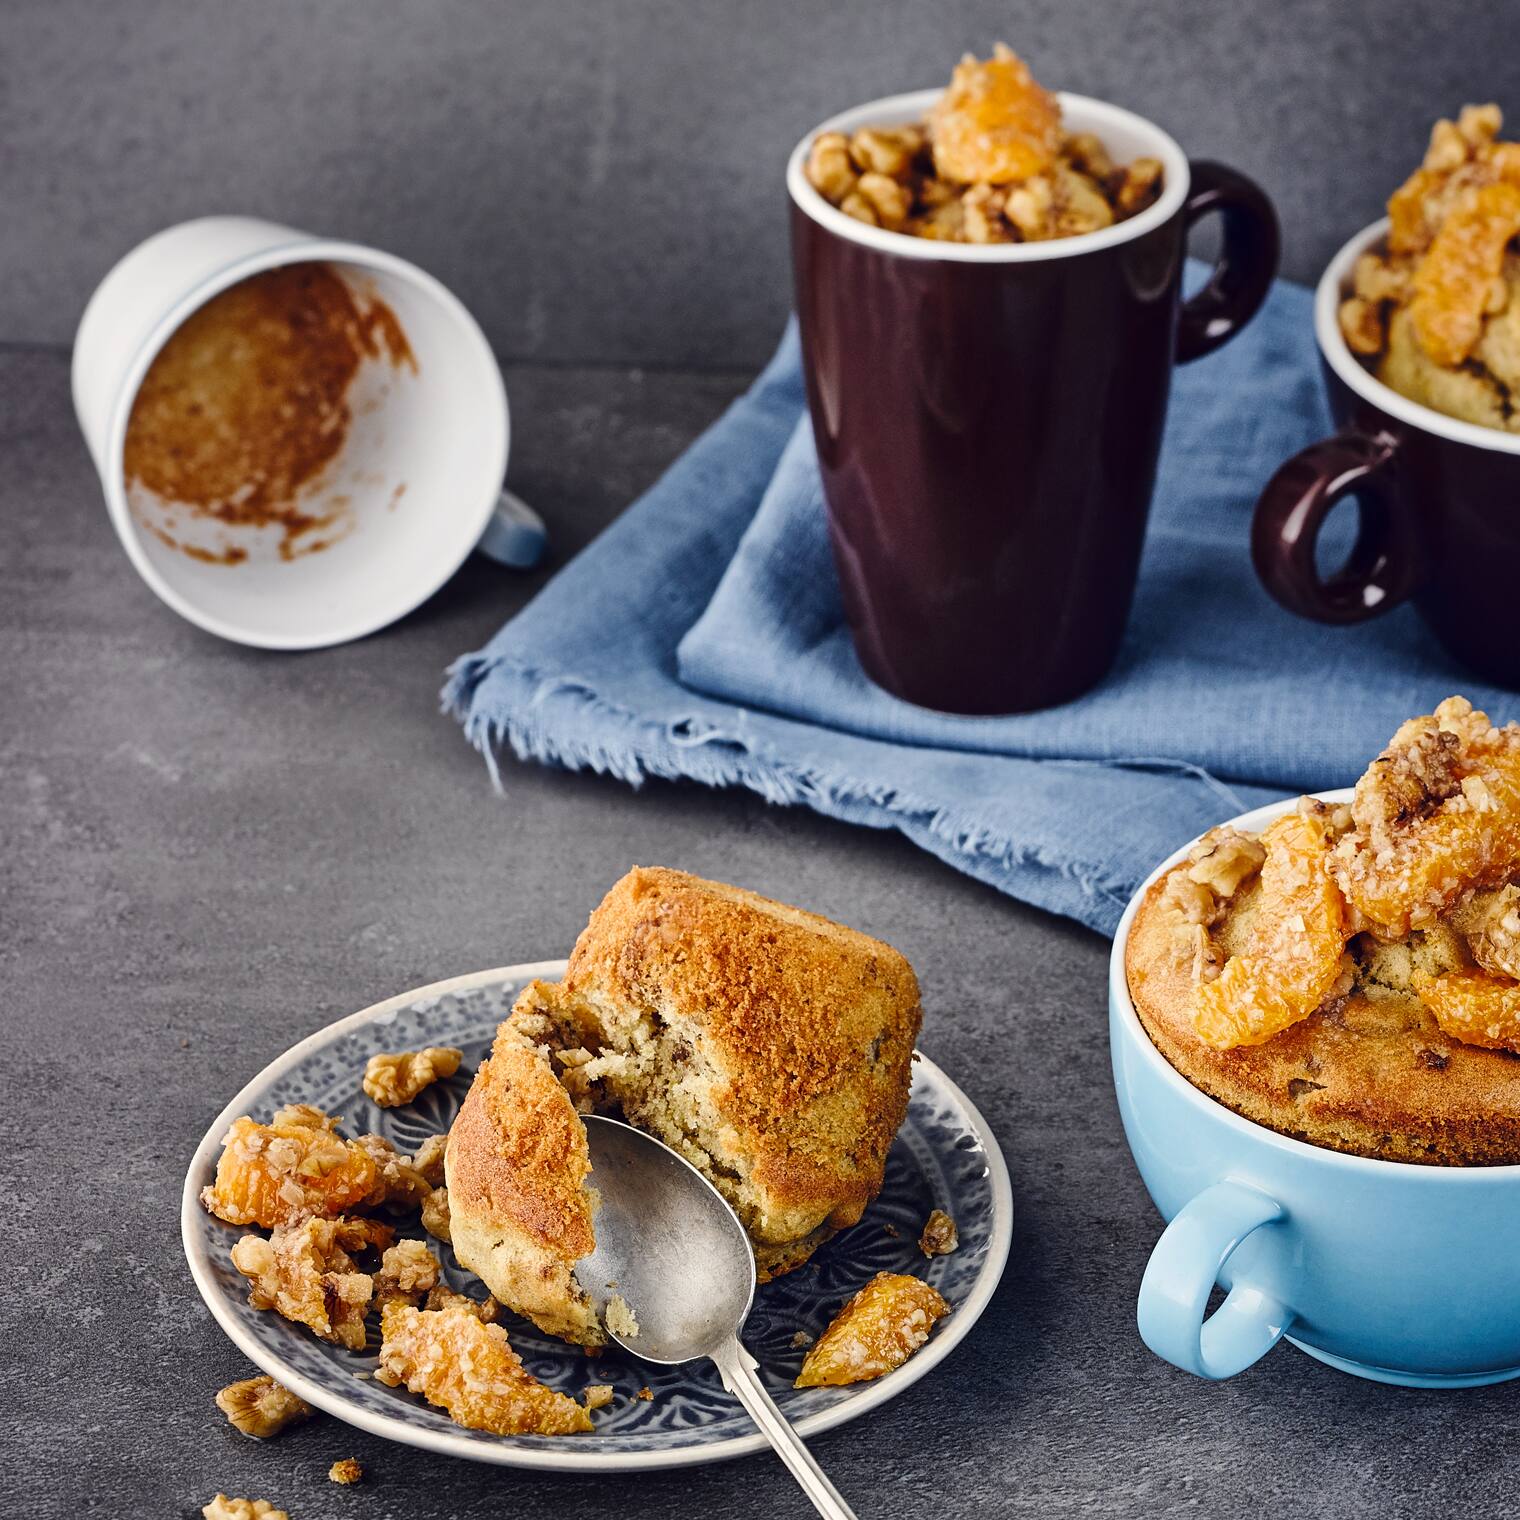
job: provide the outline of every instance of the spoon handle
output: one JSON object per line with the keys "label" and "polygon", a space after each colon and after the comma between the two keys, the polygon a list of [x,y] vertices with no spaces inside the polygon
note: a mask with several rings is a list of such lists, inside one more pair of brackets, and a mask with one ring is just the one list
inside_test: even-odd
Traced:
{"label": "spoon handle", "polygon": [[828,1520],[856,1520],[855,1513],[834,1487],[764,1388],[756,1372],[757,1364],[735,1336],[712,1356],[724,1385],[741,1403],[787,1466],[818,1512]]}

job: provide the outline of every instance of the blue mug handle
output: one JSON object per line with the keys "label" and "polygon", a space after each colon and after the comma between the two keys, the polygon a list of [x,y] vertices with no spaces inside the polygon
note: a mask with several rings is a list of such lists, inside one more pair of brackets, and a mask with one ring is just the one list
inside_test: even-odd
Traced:
{"label": "blue mug handle", "polygon": [[1226,1261],[1243,1240],[1257,1229],[1284,1218],[1283,1208],[1264,1191],[1230,1180],[1215,1183],[1191,1199],[1171,1221],[1153,1249],[1140,1288],[1137,1310],[1139,1332],[1149,1349],[1180,1368],[1208,1380],[1229,1378],[1253,1364],[1274,1346],[1294,1317],[1274,1296],[1238,1281],[1215,1313],[1205,1318],[1208,1298]]}

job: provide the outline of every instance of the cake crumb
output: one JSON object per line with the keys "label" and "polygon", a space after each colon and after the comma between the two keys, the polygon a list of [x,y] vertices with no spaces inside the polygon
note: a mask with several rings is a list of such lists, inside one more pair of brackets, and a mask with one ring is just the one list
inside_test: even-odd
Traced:
{"label": "cake crumb", "polygon": [[356,1458],[347,1458],[334,1461],[328,1472],[328,1477],[331,1482],[342,1485],[352,1485],[360,1482],[364,1475],[363,1468]]}
{"label": "cake crumb", "polygon": [[606,1307],[605,1318],[607,1329],[616,1336],[627,1338],[636,1338],[640,1332],[636,1315],[621,1294],[614,1294],[609,1300]]}
{"label": "cake crumb", "polygon": [[814,1345],[815,1337],[803,1330],[798,1330],[791,1338],[790,1344],[793,1349],[805,1349]]}
{"label": "cake crumb", "polygon": [[250,1500],[231,1497],[219,1492],[212,1501],[202,1508],[203,1520],[289,1520],[288,1513],[282,1509],[277,1509],[267,1500]]}
{"label": "cake crumb", "polygon": [[641,1400],[646,1401],[652,1401],[654,1396],[651,1388],[647,1384],[639,1389],[636,1397]]}
{"label": "cake crumb", "polygon": [[919,1248],[925,1256],[932,1257],[952,1254],[958,1247],[958,1230],[954,1219],[943,1210],[936,1208],[928,1215],[918,1242]]}
{"label": "cake crumb", "polygon": [[609,1405],[613,1401],[614,1391],[613,1386],[606,1384],[590,1384],[583,1390],[583,1400],[584,1406],[589,1412]]}

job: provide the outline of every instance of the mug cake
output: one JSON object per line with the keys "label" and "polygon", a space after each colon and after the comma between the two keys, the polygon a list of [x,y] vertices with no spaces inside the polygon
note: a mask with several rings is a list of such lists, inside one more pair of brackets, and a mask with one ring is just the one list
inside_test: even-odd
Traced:
{"label": "mug cake", "polygon": [[1194,1086],[1250,1120],[1317,1146],[1382,1159],[1453,1166],[1509,1165],[1520,1161],[1520,727],[1498,728],[1460,696],[1404,724],[1363,775],[1346,806],[1305,798],[1258,835],[1223,826],[1204,836],[1183,861],[1150,886],[1124,949],[1126,980],[1140,1022],[1159,1052]]}

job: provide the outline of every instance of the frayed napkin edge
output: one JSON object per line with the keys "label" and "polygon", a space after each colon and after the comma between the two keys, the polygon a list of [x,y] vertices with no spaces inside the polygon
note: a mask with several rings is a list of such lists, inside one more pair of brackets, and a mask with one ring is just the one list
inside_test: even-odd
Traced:
{"label": "frayed napkin edge", "polygon": [[[591,681],[568,674],[553,674],[505,657],[474,653],[449,666],[440,708],[459,722],[469,743],[483,756],[495,791],[505,793],[498,755],[505,745],[521,760],[610,775],[637,789],[645,779],[687,780],[715,788],[739,785],[777,806],[806,805],[826,815],[844,818],[846,809],[865,805],[882,810],[879,824],[851,815],[846,821],[880,827],[900,827],[912,821],[950,854],[965,862],[968,873],[1007,892],[998,873],[1030,866],[1069,879],[1101,910],[1081,920],[1110,935],[1137,883],[1115,878],[1092,864],[1058,857],[986,827],[971,816],[893,787],[757,755],[748,738],[690,717],[669,722],[648,718],[605,698]],[[544,716],[555,699],[567,699],[582,713],[616,721],[627,737],[618,745],[567,734]],[[495,676],[518,686],[504,717],[479,712],[474,699],[479,685]],[[1046,761],[1058,764],[1105,764],[1100,761]]]}

